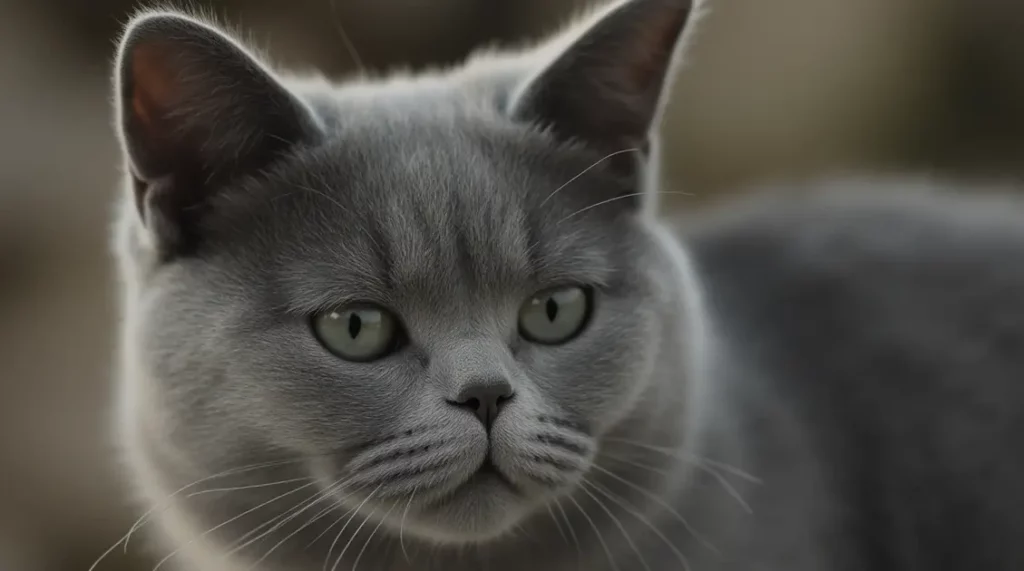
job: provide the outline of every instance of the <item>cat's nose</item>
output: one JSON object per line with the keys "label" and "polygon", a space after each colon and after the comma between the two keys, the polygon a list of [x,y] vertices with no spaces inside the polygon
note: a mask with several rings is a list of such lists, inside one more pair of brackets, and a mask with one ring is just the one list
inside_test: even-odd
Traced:
{"label": "cat's nose", "polygon": [[468,380],[454,399],[449,401],[452,405],[472,411],[483,424],[489,430],[503,407],[514,395],[511,385],[505,378],[496,377]]}

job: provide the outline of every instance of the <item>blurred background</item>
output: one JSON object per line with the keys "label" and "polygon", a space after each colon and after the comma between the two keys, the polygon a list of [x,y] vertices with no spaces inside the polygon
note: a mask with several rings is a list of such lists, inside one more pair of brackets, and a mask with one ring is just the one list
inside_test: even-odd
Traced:
{"label": "blurred background", "polygon": [[[107,229],[119,163],[110,124],[108,80],[114,42],[126,17],[136,6],[132,0],[0,0],[0,511],[0,571],[83,570],[137,518],[111,451],[108,416],[113,307]],[[909,171],[962,178],[1019,178],[1024,169],[1024,3],[989,0],[709,0],[712,10],[702,25],[668,112],[665,155],[669,185],[697,195],[671,206],[698,208],[712,199],[743,191],[752,184],[840,173]],[[517,43],[552,30],[584,2],[569,0],[228,0],[220,2],[191,2],[244,29],[282,65],[320,68],[340,79],[357,65],[339,30],[346,30],[364,66],[377,70],[457,61],[479,44]],[[153,562],[141,548],[106,560],[100,570],[152,569]]]}

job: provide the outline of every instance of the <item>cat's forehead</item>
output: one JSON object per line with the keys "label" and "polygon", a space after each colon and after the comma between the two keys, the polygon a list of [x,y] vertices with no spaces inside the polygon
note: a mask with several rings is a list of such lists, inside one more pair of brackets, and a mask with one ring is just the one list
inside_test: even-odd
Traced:
{"label": "cat's forehead", "polygon": [[520,134],[472,119],[449,117],[405,109],[375,109],[363,116],[337,128],[329,134],[329,140],[306,160],[316,175],[316,181],[339,200],[352,205],[402,250],[421,251],[430,243],[450,241],[458,231],[478,243],[492,237],[504,246],[522,247],[535,190],[553,186],[558,178],[551,168],[535,158],[543,156]]}
{"label": "cat's forehead", "polygon": [[385,112],[378,108],[371,120],[359,117],[335,128],[324,143],[303,153],[273,177],[271,192],[282,196],[259,215],[265,220],[263,232],[275,235],[276,259],[287,266],[285,279],[295,292],[288,298],[316,304],[338,291],[359,297],[387,297],[404,291],[443,302],[469,294],[500,295],[526,287],[572,281],[604,283],[610,280],[615,261],[600,229],[588,224],[585,218],[560,221],[572,206],[545,199],[585,164],[548,153],[540,135],[485,117],[455,117],[404,110]]}

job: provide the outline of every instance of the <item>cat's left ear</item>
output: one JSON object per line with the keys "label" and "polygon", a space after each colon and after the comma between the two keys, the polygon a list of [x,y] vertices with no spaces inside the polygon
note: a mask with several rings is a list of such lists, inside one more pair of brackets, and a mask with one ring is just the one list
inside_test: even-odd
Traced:
{"label": "cat's left ear", "polygon": [[647,150],[651,131],[656,126],[683,36],[691,20],[696,0],[619,0],[584,24],[581,31],[570,31],[568,45],[560,50],[538,74],[526,82],[512,99],[511,112],[514,118],[539,124],[553,131],[558,137],[580,141],[608,154],[628,149]]}
{"label": "cat's left ear", "polygon": [[200,243],[204,212],[215,197],[232,181],[256,173],[296,145],[313,142],[320,130],[312,111],[276,79],[272,73],[243,47],[218,28],[178,13],[150,13],[134,19],[127,27],[118,52],[115,81],[117,121],[134,188],[137,206],[143,222],[167,257],[192,250]]}

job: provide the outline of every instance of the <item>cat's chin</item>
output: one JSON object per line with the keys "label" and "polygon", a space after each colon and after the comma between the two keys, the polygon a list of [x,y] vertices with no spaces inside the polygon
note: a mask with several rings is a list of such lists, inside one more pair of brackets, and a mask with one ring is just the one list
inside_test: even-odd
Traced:
{"label": "cat's chin", "polygon": [[530,512],[532,503],[506,478],[497,470],[483,469],[472,476],[469,480],[441,498],[419,506],[404,523],[405,530],[433,542],[456,545],[488,542],[507,534]]}

